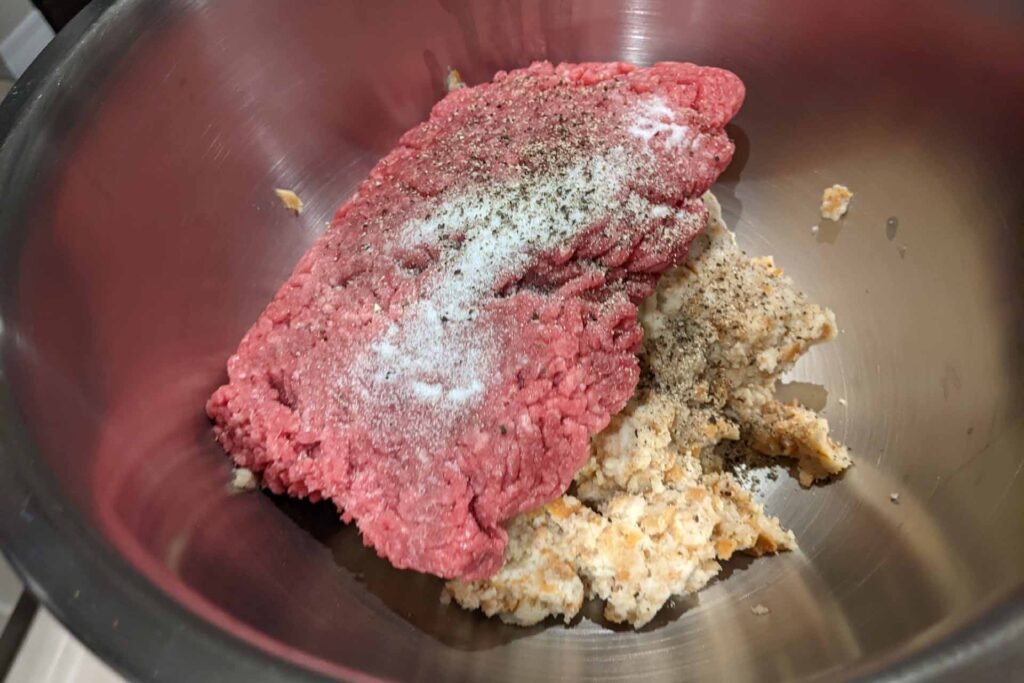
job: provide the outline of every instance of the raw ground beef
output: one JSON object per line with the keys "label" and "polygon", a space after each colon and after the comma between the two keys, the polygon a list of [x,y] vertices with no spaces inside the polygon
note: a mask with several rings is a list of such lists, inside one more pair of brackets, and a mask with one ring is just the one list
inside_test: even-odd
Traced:
{"label": "raw ground beef", "polygon": [[641,69],[626,64],[540,64],[496,76],[493,83],[453,91],[434,107],[429,120],[405,134],[394,151],[380,161],[261,315],[228,362],[229,381],[206,404],[217,438],[238,464],[259,473],[270,491],[335,502],[345,521],[356,520],[365,541],[396,566],[470,580],[491,576],[501,567],[507,536],[501,522],[562,495],[587,457],[589,441],[630,398],[638,378],[637,351],[642,339],[635,308],[652,290],[658,275],[681,260],[707,218],[700,197],[732,159],[733,147],[722,129],[742,103],[744,89],[737,76],[722,70],[672,62]]}

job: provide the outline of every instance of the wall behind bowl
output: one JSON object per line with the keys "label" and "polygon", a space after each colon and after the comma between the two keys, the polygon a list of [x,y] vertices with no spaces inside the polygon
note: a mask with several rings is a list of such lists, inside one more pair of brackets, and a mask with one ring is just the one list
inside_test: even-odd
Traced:
{"label": "wall behind bowl", "polygon": [[32,62],[53,38],[54,30],[43,15],[26,0],[0,0],[0,61],[3,67],[3,74],[8,79],[14,80],[20,77]]}

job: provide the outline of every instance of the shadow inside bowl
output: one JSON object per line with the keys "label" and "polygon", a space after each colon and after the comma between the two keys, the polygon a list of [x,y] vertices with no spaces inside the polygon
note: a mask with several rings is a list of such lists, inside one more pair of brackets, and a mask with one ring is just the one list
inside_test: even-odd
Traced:
{"label": "shadow inside bowl", "polygon": [[276,506],[301,528],[330,550],[336,564],[347,572],[386,608],[425,634],[451,647],[463,650],[486,650],[537,634],[560,623],[552,619],[533,627],[524,628],[507,625],[495,619],[490,619],[477,612],[466,611],[453,604],[446,605],[441,602],[443,579],[410,570],[398,569],[377,555],[373,549],[364,545],[356,526],[341,522],[334,504],[327,502],[312,503],[283,496],[270,496]]}
{"label": "shadow inside bowl", "polygon": [[[442,604],[441,597],[444,581],[434,576],[396,568],[363,543],[357,527],[341,521],[333,504],[326,502],[313,503],[284,496],[267,494],[277,508],[295,524],[330,550],[336,564],[389,611],[400,617],[421,632],[448,646],[462,650],[485,650],[501,646],[522,638],[534,636],[549,629],[573,629],[588,621],[608,631],[649,633],[670,625],[700,603],[697,595],[674,596],[649,623],[637,630],[628,624],[613,622],[604,616],[604,601],[596,599],[587,600],[580,612],[567,624],[553,616],[532,627],[511,626],[477,611],[464,610],[454,603]],[[738,556],[723,565],[722,577],[747,568],[752,558]]]}

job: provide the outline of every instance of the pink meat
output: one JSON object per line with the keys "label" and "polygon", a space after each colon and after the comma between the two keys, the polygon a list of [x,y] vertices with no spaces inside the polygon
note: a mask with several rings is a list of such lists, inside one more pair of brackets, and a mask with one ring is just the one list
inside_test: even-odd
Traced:
{"label": "pink meat", "polygon": [[238,465],[260,472],[265,486],[275,492],[334,502],[346,521],[356,520],[365,541],[395,565],[466,580],[487,577],[500,569],[507,538],[501,522],[562,495],[587,457],[589,441],[629,399],[639,376],[635,354],[643,338],[635,308],[652,290],[658,275],[681,260],[706,219],[699,198],[729,163],[734,149],[722,129],[739,108],[745,91],[738,77],[726,71],[672,62],[641,69],[625,64],[541,64],[498,75],[491,83],[452,92],[434,107],[429,120],[406,133],[395,150],[382,159],[306,255],[228,360],[229,381],[206,404],[216,436]]}

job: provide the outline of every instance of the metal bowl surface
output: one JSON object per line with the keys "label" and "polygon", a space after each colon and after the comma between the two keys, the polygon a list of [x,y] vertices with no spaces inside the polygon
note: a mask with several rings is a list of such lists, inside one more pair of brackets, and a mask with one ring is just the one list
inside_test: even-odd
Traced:
{"label": "metal bowl surface", "polygon": [[[51,46],[0,107],[0,278],[0,464],[0,535],[7,555],[47,606],[89,646],[136,680],[305,680],[323,677],[441,680],[738,680],[1024,677],[1024,199],[1024,15],[1009,2],[554,0],[384,2],[264,0],[98,0]],[[224,376],[224,360],[339,204],[403,131],[428,115],[451,64],[471,83],[533,60],[686,60],[730,68],[748,83],[748,102],[730,129],[739,146],[735,162],[716,187],[728,220],[750,253],[771,254],[812,297],[836,310],[843,334],[804,359],[792,381],[818,384],[837,436],[852,447],[856,466],[838,482],[806,492],[787,476],[761,487],[766,505],[797,533],[800,551],[729,566],[724,577],[638,631],[610,628],[591,613],[569,628],[551,623],[523,631],[439,604],[439,581],[390,569],[324,506],[226,492],[229,464],[212,440],[202,403]],[[857,193],[849,215],[834,225],[817,216],[821,191],[836,182]],[[295,189],[307,206],[298,219],[282,209],[272,190]],[[771,615],[751,615],[760,602]]]}

